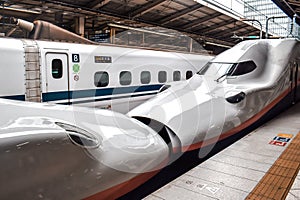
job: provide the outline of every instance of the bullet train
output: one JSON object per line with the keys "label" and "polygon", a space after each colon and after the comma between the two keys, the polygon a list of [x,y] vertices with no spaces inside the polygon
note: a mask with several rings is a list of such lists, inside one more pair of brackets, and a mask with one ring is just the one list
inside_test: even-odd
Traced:
{"label": "bullet train", "polygon": [[189,80],[174,85],[133,109],[126,115],[107,110],[53,104],[44,104],[0,99],[1,116],[0,121],[1,152],[0,157],[0,185],[0,199],[115,199],[132,190],[153,176],[172,159],[172,155],[201,148],[210,145],[235,134],[256,122],[260,120],[277,106],[283,104],[290,105],[300,99],[299,91],[300,77],[299,71],[300,45],[299,40],[292,39],[262,40],[246,41],[219,55],[211,61]]}
{"label": "bullet train", "polygon": [[170,88],[130,111],[128,115],[141,121],[162,134],[171,147],[176,150],[180,149],[183,152],[196,149],[213,144],[219,141],[235,134],[257,122],[270,111],[280,104],[290,104],[299,100],[300,86],[300,73],[299,69],[300,59],[300,42],[295,39],[282,39],[278,40],[261,40],[245,41],[222,53],[209,62],[195,75],[189,80],[183,83]]}
{"label": "bullet train", "polygon": [[154,130],[134,119],[122,114],[108,110],[61,105],[17,101],[0,99],[0,108],[1,112],[0,123],[0,186],[0,199],[85,199],[114,199],[138,186],[157,173],[159,169],[167,164],[169,151],[165,142]]}
{"label": "bullet train", "polygon": [[33,23],[26,22],[22,20],[17,20],[17,24],[29,32],[29,39],[0,38],[0,67],[2,71],[0,75],[0,85],[5,87],[0,87],[0,98],[31,101],[38,102],[45,102],[69,105],[76,105],[100,108],[107,108],[124,113],[158,93],[160,90],[165,89],[163,86],[172,82],[177,82],[188,79],[209,61],[213,57],[207,54],[192,54],[161,51],[138,48],[129,48],[107,45],[100,45],[86,39],[78,36],[54,25],[43,21],[37,21]]}

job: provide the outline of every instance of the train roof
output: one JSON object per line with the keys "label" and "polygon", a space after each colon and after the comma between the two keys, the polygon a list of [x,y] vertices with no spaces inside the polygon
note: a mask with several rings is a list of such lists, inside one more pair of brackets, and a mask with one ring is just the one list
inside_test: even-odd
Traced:
{"label": "train roof", "polygon": [[[72,42],[64,41],[53,40],[41,39],[42,40],[33,40],[40,44],[54,44],[50,46],[56,46],[57,48],[57,44],[61,44],[66,46],[75,45],[94,46],[103,47],[117,47],[127,49],[136,49],[148,51],[162,52],[166,52],[182,54],[191,55],[213,56],[214,56],[211,52],[207,51],[199,52],[189,52],[176,50],[162,49],[147,47],[135,46],[131,46],[112,44],[101,43],[95,44],[85,44]],[[25,39],[21,38],[17,39],[17,38],[4,37],[0,37],[0,40],[6,40],[11,43],[11,42],[14,43],[23,40],[32,40],[34,39]]]}
{"label": "train roof", "polygon": [[[287,50],[293,46],[297,43],[299,43],[299,40],[295,38],[288,38],[284,39],[268,39],[252,40],[244,41],[240,43],[232,48],[220,54],[213,59],[212,62],[229,63],[236,63],[245,61],[249,60],[250,54],[249,56],[249,52],[253,54],[263,54],[267,52],[269,52],[265,50],[272,48],[281,48],[281,50],[287,49],[285,50]],[[256,50],[251,51],[248,51],[251,49],[255,49]]]}

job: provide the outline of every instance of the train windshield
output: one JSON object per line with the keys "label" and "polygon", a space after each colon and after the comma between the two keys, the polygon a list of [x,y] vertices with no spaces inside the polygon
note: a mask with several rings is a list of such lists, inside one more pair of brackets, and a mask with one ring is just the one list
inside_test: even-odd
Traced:
{"label": "train windshield", "polygon": [[200,75],[217,76],[222,76],[226,74],[229,74],[232,70],[233,69],[235,64],[233,63],[223,63],[209,62],[197,73]]}

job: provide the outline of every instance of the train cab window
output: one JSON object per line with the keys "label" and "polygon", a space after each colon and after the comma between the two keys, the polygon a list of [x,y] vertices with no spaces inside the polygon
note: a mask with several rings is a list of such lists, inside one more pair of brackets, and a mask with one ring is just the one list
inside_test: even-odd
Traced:
{"label": "train cab window", "polygon": [[209,62],[203,67],[202,67],[198,73],[199,75],[214,76],[224,76],[224,74],[228,74],[231,69],[232,69],[233,65],[236,65],[233,63],[223,63],[213,62]]}
{"label": "train cab window", "polygon": [[158,79],[159,83],[165,83],[167,80],[167,72],[165,71],[159,71],[158,75]]}
{"label": "train cab window", "polygon": [[233,73],[229,76],[238,76],[246,74],[251,72],[255,70],[257,66],[256,65],[253,61],[245,61],[247,62],[243,62],[235,64],[236,66],[234,68]]}
{"label": "train cab window", "polygon": [[149,84],[151,80],[151,75],[149,71],[143,71],[142,70],[140,79],[142,84]]}
{"label": "train cab window", "polygon": [[174,71],[173,74],[173,81],[180,81],[181,77],[181,75],[180,71]]}
{"label": "train cab window", "polygon": [[62,60],[58,59],[53,59],[52,62],[52,76],[54,79],[58,79],[62,78],[63,74],[63,65]]}
{"label": "train cab window", "polygon": [[191,71],[187,71],[186,74],[186,80],[190,79],[193,75],[193,72]]}
{"label": "train cab window", "polygon": [[123,71],[120,73],[119,80],[121,85],[130,85],[132,81],[132,77],[131,72],[127,71]]}
{"label": "train cab window", "polygon": [[108,73],[103,71],[98,71],[100,72],[96,72],[94,76],[94,85],[97,87],[104,87],[108,86],[109,82],[109,75]]}

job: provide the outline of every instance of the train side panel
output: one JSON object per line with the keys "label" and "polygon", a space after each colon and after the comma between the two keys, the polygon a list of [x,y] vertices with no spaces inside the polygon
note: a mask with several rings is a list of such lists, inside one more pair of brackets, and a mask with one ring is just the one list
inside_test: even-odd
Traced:
{"label": "train side panel", "polygon": [[[174,81],[175,75],[180,76],[177,81],[186,80],[188,73],[194,74],[212,57],[208,56],[182,54],[171,52],[165,52],[139,49],[105,46],[86,45],[65,43],[47,42],[38,41],[41,52],[42,63],[43,84],[42,88],[43,94],[43,101],[64,104],[71,104],[91,107],[106,108],[119,111],[124,113],[148,99],[154,96],[164,84]],[[58,67],[51,66],[56,59],[61,60],[62,72],[56,71]],[[165,80],[161,80],[160,73],[165,73]]]}
{"label": "train side panel", "polygon": [[0,76],[0,96],[12,99],[25,100],[25,92],[26,88],[25,83],[25,64],[23,44],[21,40],[11,39],[0,38],[0,52],[1,50],[0,59],[0,67],[1,71]]}
{"label": "train side panel", "polygon": [[1,78],[2,85],[7,87],[1,87],[0,92],[0,96],[12,99],[40,102],[47,102],[68,105],[76,105],[100,108],[106,108],[125,113],[150,98],[156,95],[165,84],[173,84],[188,79],[200,69],[212,57],[207,55],[198,55],[140,49],[126,48],[122,47],[99,45],[89,45],[69,43],[42,41],[1,38],[0,51],[1,49],[0,61],[2,69]]}

